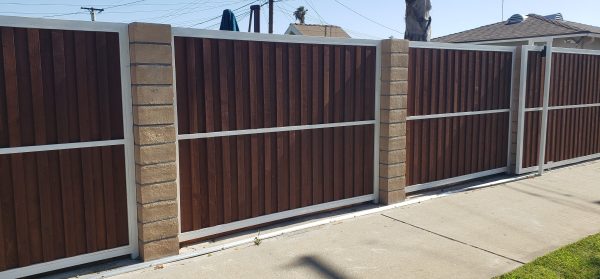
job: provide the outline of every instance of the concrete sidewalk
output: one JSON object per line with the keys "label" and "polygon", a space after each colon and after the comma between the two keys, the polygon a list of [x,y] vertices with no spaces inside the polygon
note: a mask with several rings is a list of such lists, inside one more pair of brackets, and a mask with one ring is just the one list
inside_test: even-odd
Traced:
{"label": "concrete sidewalk", "polygon": [[259,246],[252,245],[164,265],[159,269],[147,269],[121,275],[115,278],[357,278],[487,278],[504,273],[559,247],[600,231],[600,161],[549,172],[543,176],[498,186],[460,193],[445,197],[311,229],[273,239],[264,240]]}

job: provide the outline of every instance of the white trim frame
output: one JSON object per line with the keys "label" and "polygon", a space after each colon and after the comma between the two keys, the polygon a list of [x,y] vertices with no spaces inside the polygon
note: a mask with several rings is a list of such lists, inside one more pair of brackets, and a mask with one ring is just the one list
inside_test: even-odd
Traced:
{"label": "white trim frame", "polygon": [[375,118],[374,136],[373,169],[374,169],[373,176],[373,203],[379,203],[380,199],[379,190],[379,179],[380,171],[379,173],[380,163],[380,144],[381,108],[380,102],[381,96],[381,82],[382,54],[382,41],[378,41],[376,48],[376,58],[375,89],[375,106],[374,110]]}
{"label": "white trim frame", "polygon": [[209,138],[221,137],[234,136],[245,135],[260,134],[278,132],[292,131],[311,130],[328,128],[341,127],[345,127],[367,125],[373,125],[377,122],[374,120],[368,120],[364,121],[345,122],[322,124],[291,126],[278,127],[257,129],[237,130],[226,131],[206,133],[186,134],[176,136],[178,140],[200,139]]}
{"label": "white trim frame", "polygon": [[112,146],[119,145],[126,145],[126,139],[122,139],[120,140],[111,140],[99,141],[81,142],[58,144],[42,145],[26,146],[18,147],[0,148],[0,155],[37,152],[50,151],[60,150],[75,149],[94,147]]}
{"label": "white trim frame", "polygon": [[[349,39],[345,38],[315,37],[292,35],[280,35],[253,33],[221,31],[181,28],[172,28],[172,35],[174,80],[173,85],[175,100],[175,124],[177,135],[177,167],[179,163],[179,141],[185,140],[268,133],[290,131],[311,130],[338,127],[345,127],[369,125],[373,125],[374,129],[373,194],[357,197],[280,212],[258,217],[184,233],[181,233],[181,214],[179,220],[179,241],[183,242],[253,226],[280,220],[350,205],[368,202],[378,203],[379,193],[379,145],[380,125],[381,65],[381,40]],[[299,43],[333,45],[368,46],[376,47],[375,100],[375,119],[371,120],[322,124],[289,126],[256,129],[236,130],[206,133],[184,134],[180,135],[178,128],[177,110],[176,73],[174,42],[174,37],[186,37],[252,41],[280,43]],[[177,188],[179,200],[180,196],[179,166],[178,168]],[[182,212],[179,205],[179,212]]]}
{"label": "white trim frame", "polygon": [[178,239],[182,242],[193,240],[219,234],[224,232],[231,231],[282,220],[332,209],[353,205],[370,202],[374,200],[374,194],[355,197],[326,203],[309,206],[270,214],[225,224],[214,226],[199,230],[181,233]]}
{"label": "white trim frame", "polygon": [[[548,106],[548,109],[551,110],[573,109],[582,108],[596,107],[600,107],[600,103],[594,103],[590,104],[585,104],[573,105],[553,106]],[[525,110],[526,112],[541,111],[545,108],[541,107],[535,107],[533,108],[526,108]]]}
{"label": "white trim frame", "polygon": [[296,35],[283,35],[241,32],[237,32],[199,29],[174,27],[172,30],[172,36],[183,37],[189,37],[215,39],[238,40],[266,42],[281,43],[293,43],[339,45],[364,46],[378,46],[379,40],[358,39],[346,38],[319,37]]}
{"label": "white trim frame", "polygon": [[407,117],[407,121],[422,120],[428,119],[447,118],[465,116],[479,115],[488,114],[493,114],[510,112],[510,109],[499,109],[495,110],[473,111],[464,112],[450,113],[439,114],[423,115],[411,116]]}
{"label": "white trim frame", "polygon": [[530,51],[539,51],[543,49],[543,48],[535,46],[522,46],[521,57],[520,82],[518,109],[517,113],[518,115],[517,138],[517,146],[515,162],[516,166],[515,171],[516,174],[521,174],[525,172],[523,168],[523,161],[522,163],[524,144],[524,128],[525,122],[526,104],[527,82],[528,59],[528,55]]}
{"label": "white trim frame", "polygon": [[426,190],[443,186],[446,186],[454,184],[483,177],[503,173],[505,173],[510,169],[507,167],[500,168],[479,172],[451,178],[420,184],[412,185],[406,187],[406,193],[411,193]]}
{"label": "white trim frame", "polygon": [[516,47],[510,46],[491,46],[487,45],[467,44],[443,43],[428,42],[424,42],[410,41],[409,46],[411,48],[422,48],[441,49],[460,50],[483,51],[509,52],[515,53]]}
{"label": "white trim frame", "polygon": [[137,215],[134,161],[133,130],[133,120],[130,75],[129,43],[128,24],[47,19],[6,16],[0,16],[0,26],[23,28],[52,29],[80,31],[114,32],[119,34],[120,61],[122,100],[124,139],[116,140],[72,143],[22,147],[0,149],[0,154],[8,154],[72,149],[103,146],[124,145],[128,224],[128,230],[129,244],[121,247],[56,260],[7,270],[0,272],[0,278],[14,278],[34,275],[60,269],[130,254],[133,259],[138,257]]}
{"label": "white trim frame", "polygon": [[130,247],[126,246],[114,248],[115,249],[104,250],[72,257],[60,259],[48,262],[30,265],[30,266],[12,269],[6,271],[0,272],[0,278],[4,279],[25,277],[47,272],[71,267],[104,259],[108,259],[131,254]]}
{"label": "white trim frame", "polygon": [[552,60],[553,46],[552,39],[546,43],[545,71],[544,82],[543,105],[540,136],[540,140],[538,164],[539,164],[538,174],[541,175],[543,174],[544,167],[547,137],[548,115],[548,110],[550,94],[552,67]]}
{"label": "white trim frame", "polygon": [[515,70],[516,62],[517,48],[515,47],[512,54],[511,71],[511,77],[509,93],[510,94],[509,99],[509,123],[508,127],[507,160],[507,173],[511,174],[512,156],[512,137],[513,125],[514,95],[514,91],[513,93],[514,88]]}
{"label": "white trim frame", "polygon": [[558,53],[578,54],[583,55],[596,55],[596,56],[600,55],[600,50],[581,49],[571,48],[563,48],[553,47],[553,52]]}

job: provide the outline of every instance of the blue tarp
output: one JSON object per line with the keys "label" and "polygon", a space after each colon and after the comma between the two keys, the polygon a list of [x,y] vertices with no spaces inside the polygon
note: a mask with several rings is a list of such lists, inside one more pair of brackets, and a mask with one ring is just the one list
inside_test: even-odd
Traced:
{"label": "blue tarp", "polygon": [[234,14],[230,9],[227,9],[223,11],[223,13],[222,18],[220,26],[220,30],[231,31],[239,31],[238,23]]}

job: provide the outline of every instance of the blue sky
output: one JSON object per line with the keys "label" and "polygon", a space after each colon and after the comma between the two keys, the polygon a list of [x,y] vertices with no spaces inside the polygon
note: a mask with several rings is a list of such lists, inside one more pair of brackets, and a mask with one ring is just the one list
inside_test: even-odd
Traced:
{"label": "blue sky", "polygon": [[[247,5],[253,2],[265,2],[265,0],[119,0],[93,1],[85,0],[79,1],[57,0],[0,0],[0,14],[33,17],[46,17],[66,19],[89,20],[89,14],[80,10],[80,6],[108,7],[105,12],[98,15],[97,21],[125,22],[140,21],[148,22],[167,23],[177,26],[216,29],[220,20],[205,21],[220,15],[224,8],[235,9],[241,7],[236,13],[242,30],[247,30],[248,26]],[[308,9],[307,23],[325,23],[343,26],[354,37],[376,39],[392,36],[400,38],[404,29],[404,0],[283,0],[275,4],[275,33],[282,33],[293,20],[291,13],[297,7],[303,5]],[[502,16],[502,0],[432,0],[432,28],[434,37],[452,33],[500,21]],[[527,14],[535,13],[544,15],[561,12],[567,20],[600,26],[600,0],[573,0],[569,1],[549,0],[505,0],[504,9],[504,19],[515,13]],[[267,5],[262,10],[262,31],[267,31]]]}

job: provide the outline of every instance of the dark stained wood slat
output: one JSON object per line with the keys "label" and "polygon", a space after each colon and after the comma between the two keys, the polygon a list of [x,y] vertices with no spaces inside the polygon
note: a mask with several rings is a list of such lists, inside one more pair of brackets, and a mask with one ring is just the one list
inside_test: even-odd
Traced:
{"label": "dark stained wood slat", "polygon": [[[288,74],[289,80],[288,84],[289,90],[289,125],[301,125],[301,103],[300,78],[301,68],[300,50],[299,45],[292,44],[288,46]],[[290,209],[300,208],[301,202],[301,184],[302,186],[301,177],[301,133],[298,131],[289,131],[289,158],[290,162],[289,169],[290,178],[289,190],[289,203]]]}
{"label": "dark stained wood slat", "polygon": [[[343,162],[344,139],[343,128],[333,128],[333,148],[334,152],[333,157],[333,168],[334,200],[339,200],[343,198],[344,194],[344,160]],[[344,118],[343,100],[344,60],[343,46],[334,46],[334,56],[335,58],[333,66],[334,84],[333,97],[334,111],[333,116],[335,122],[342,122]]]}
{"label": "dark stained wood slat", "polygon": [[[333,96],[334,92],[334,66],[332,65],[335,57],[333,47],[331,46],[324,46],[323,53],[323,119],[324,123],[330,123],[334,118],[334,102]],[[333,129],[324,129],[323,132],[323,189],[323,201],[326,202],[332,201],[334,197],[334,181],[332,176],[327,174],[332,174],[334,169],[333,164],[334,151],[333,144]]]}
{"label": "dark stained wood slat", "polygon": [[[344,90],[342,92],[344,107],[344,121],[354,121],[354,103],[355,87],[354,83],[355,79],[355,51],[353,47],[347,46],[345,47],[344,64],[345,64],[344,71]],[[353,171],[354,163],[354,131],[353,127],[343,127],[344,139],[344,150],[343,154],[344,168],[344,198],[349,198],[353,196],[354,186],[354,169]]]}
{"label": "dark stained wood slat", "polygon": [[[323,45],[314,45],[312,48],[312,96],[311,105],[312,109],[311,118],[311,123],[316,124],[323,123],[323,113],[324,102],[323,98],[324,92],[323,88],[324,80],[323,71],[324,73],[324,66]],[[323,129],[312,131],[311,151],[312,167],[311,174],[312,172],[312,204],[318,204],[323,203],[324,196],[323,181],[324,174],[323,169],[324,157],[323,152]]]}
{"label": "dark stained wood slat", "polygon": [[[311,95],[315,94],[312,89],[312,64],[316,62],[312,60],[312,50],[309,45],[303,44],[300,47],[300,121],[301,125],[308,125],[312,123],[312,108]],[[300,186],[301,190],[301,198],[300,205],[304,207],[312,204],[313,197],[312,180],[313,176],[312,171],[312,132],[307,130],[300,132],[301,172]]]}

